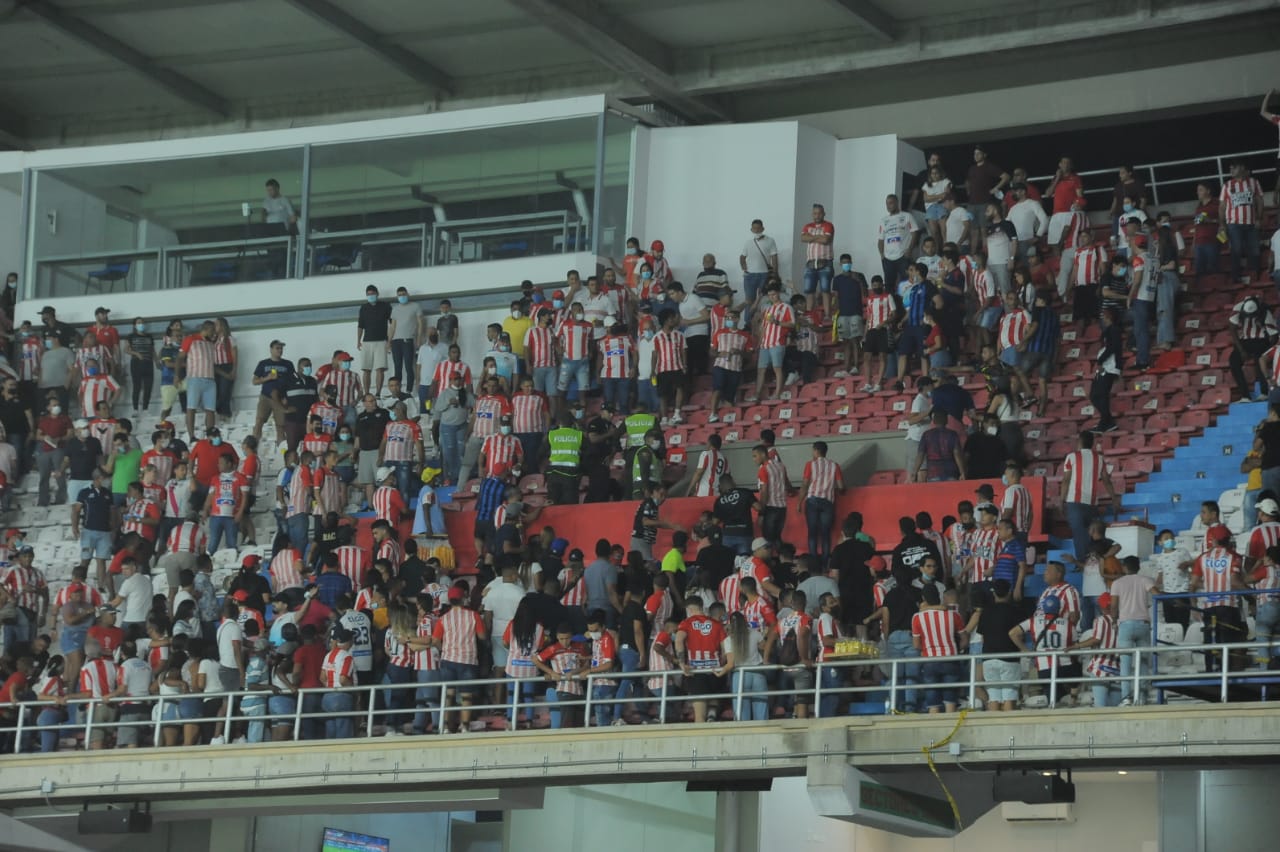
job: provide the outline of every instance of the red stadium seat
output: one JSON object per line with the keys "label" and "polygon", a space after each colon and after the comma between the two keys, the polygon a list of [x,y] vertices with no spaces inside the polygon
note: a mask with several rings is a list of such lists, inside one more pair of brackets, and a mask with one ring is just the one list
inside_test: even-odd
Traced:
{"label": "red stadium seat", "polygon": [[1209,427],[1211,422],[1210,411],[1206,408],[1190,410],[1179,418],[1177,424],[1171,427],[1174,431],[1183,434],[1201,431]]}
{"label": "red stadium seat", "polygon": [[828,409],[826,403],[820,400],[813,400],[800,405],[797,415],[801,421],[828,420]]}
{"label": "red stadium seat", "polygon": [[1229,405],[1231,401],[1231,389],[1224,385],[1211,387],[1203,392],[1199,399],[1199,402],[1192,406],[1193,409],[1210,410],[1218,409]]}
{"label": "red stadium seat", "polygon": [[1150,436],[1150,441],[1148,445],[1148,451],[1152,452],[1161,453],[1168,451],[1176,450],[1180,443],[1180,437],[1176,432],[1166,431],[1160,431]]}
{"label": "red stadium seat", "polygon": [[897,471],[878,471],[870,476],[867,481],[867,485],[875,486],[882,485],[891,485],[896,484]]}
{"label": "red stadium seat", "polygon": [[874,416],[862,421],[858,430],[862,433],[888,432],[890,428],[888,418],[881,416]]}
{"label": "red stadium seat", "polygon": [[754,405],[743,411],[743,420],[745,424],[749,425],[763,420],[769,417],[771,413],[770,407],[766,405]]}

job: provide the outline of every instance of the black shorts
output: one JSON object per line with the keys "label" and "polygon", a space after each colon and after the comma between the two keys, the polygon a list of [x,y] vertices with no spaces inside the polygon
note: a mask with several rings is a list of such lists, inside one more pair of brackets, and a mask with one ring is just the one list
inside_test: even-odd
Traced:
{"label": "black shorts", "polygon": [[719,695],[723,692],[723,679],[709,672],[694,673],[686,678],[686,684],[687,694],[694,697]]}
{"label": "black shorts", "polygon": [[721,393],[722,397],[731,402],[735,399],[741,380],[741,372],[729,370],[718,367],[712,367],[712,389]]}
{"label": "black shorts", "polygon": [[492,520],[483,520],[477,519],[474,528],[473,537],[477,540],[487,542],[491,539],[495,530]]}
{"label": "black shorts", "polygon": [[685,374],[679,371],[665,371],[657,374],[657,389],[660,399],[669,401],[673,399],[677,390],[683,387]]}
{"label": "black shorts", "polygon": [[863,350],[865,353],[878,355],[883,354],[887,354],[889,350],[888,329],[882,326],[878,328],[869,330],[865,334],[863,340]]}

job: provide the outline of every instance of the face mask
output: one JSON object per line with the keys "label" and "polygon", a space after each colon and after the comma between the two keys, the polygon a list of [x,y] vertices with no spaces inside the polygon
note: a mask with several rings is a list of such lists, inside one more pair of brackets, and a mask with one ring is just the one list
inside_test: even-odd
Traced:
{"label": "face mask", "polygon": [[313,367],[309,366],[302,366],[301,371],[303,376],[311,376],[313,371]]}
{"label": "face mask", "polygon": [[510,352],[510,346],[506,344],[498,344],[497,350],[501,352]]}
{"label": "face mask", "polygon": [[99,374],[99,369],[95,367],[91,367],[86,370],[87,376],[95,376]]}
{"label": "face mask", "polygon": [[12,280],[10,280],[6,282],[8,288],[15,288],[17,282]]}
{"label": "face mask", "polygon": [[503,435],[507,435],[511,434],[512,428],[509,426],[500,426],[500,433]]}
{"label": "face mask", "polygon": [[649,442],[651,449],[655,450],[659,450],[662,446],[662,441],[654,439]]}
{"label": "face mask", "polygon": [[216,436],[211,439],[211,445],[216,447],[221,445],[222,441],[221,436]]}
{"label": "face mask", "polygon": [[56,405],[50,407],[50,413],[55,416],[61,414],[61,407]]}
{"label": "face mask", "polygon": [[654,336],[654,331],[651,329],[646,329],[643,334],[644,340],[652,340]]}
{"label": "face mask", "polygon": [[512,318],[517,319],[521,318],[522,314],[520,310],[512,310],[511,313]]}
{"label": "face mask", "polygon": [[346,442],[351,440],[351,435],[348,433],[339,433],[339,441]]}
{"label": "face mask", "polygon": [[628,247],[625,252],[629,255],[634,256],[639,254],[639,249],[635,247]]}
{"label": "face mask", "polygon": [[1001,479],[1002,485],[1007,486],[1009,485],[1008,476],[1006,475],[1002,475]]}
{"label": "face mask", "polygon": [[591,631],[587,633],[589,637],[594,640],[599,640],[602,635],[602,631]]}
{"label": "face mask", "polygon": [[562,308],[564,304],[563,300],[559,299],[555,299],[552,303],[554,308],[558,309]]}
{"label": "face mask", "polygon": [[846,263],[841,266],[843,272],[848,272],[852,271],[852,267],[851,263]]}
{"label": "face mask", "polygon": [[584,315],[583,313],[579,313],[575,312],[573,316],[574,321],[579,322],[583,321]]}
{"label": "face mask", "polygon": [[655,295],[655,301],[660,302],[665,302],[667,297],[665,293],[659,293]]}
{"label": "face mask", "polygon": [[584,415],[584,409],[573,409],[573,415],[575,419],[582,419]]}
{"label": "face mask", "polygon": [[398,415],[395,411],[389,412],[389,418],[392,422],[398,420]]}
{"label": "face mask", "polygon": [[144,332],[146,327],[144,323],[135,323],[134,327],[136,332],[140,333]]}
{"label": "face mask", "polygon": [[348,361],[343,361],[345,362],[341,362],[341,369],[344,371],[350,371],[352,368],[352,362]]}
{"label": "face mask", "polygon": [[377,296],[373,294],[366,295],[366,301],[370,304],[375,304],[377,301]]}
{"label": "face mask", "polygon": [[44,347],[47,349],[51,349],[53,345],[52,339],[46,339],[44,342]]}
{"label": "face mask", "polygon": [[729,329],[733,329],[737,323],[733,320],[730,319],[725,321],[725,327]]}
{"label": "face mask", "polygon": [[648,270],[641,271],[641,276],[642,280],[650,280],[652,277],[652,272]]}
{"label": "face mask", "polygon": [[401,295],[397,297],[398,303],[403,305],[408,303],[409,299],[406,295]]}
{"label": "face mask", "polygon": [[1123,204],[1123,211],[1127,213],[1134,211],[1134,205],[1130,204]]}
{"label": "face mask", "polygon": [[986,433],[993,436],[998,434],[998,427],[986,427]]}
{"label": "face mask", "polygon": [[1162,546],[1165,551],[1173,551],[1176,547],[1176,539],[1167,539],[1162,541]]}
{"label": "face mask", "polygon": [[116,450],[117,454],[121,454],[121,455],[125,454],[127,450],[127,446],[122,444],[116,446]]}
{"label": "face mask", "polygon": [[452,385],[452,387],[455,391],[461,391],[463,386],[459,383],[456,383]]}

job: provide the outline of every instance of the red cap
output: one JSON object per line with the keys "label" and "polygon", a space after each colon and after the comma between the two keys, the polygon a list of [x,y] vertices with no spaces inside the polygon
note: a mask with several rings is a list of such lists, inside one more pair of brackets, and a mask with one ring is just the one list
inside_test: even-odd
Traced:
{"label": "red cap", "polygon": [[654,240],[651,244],[651,251],[665,251],[665,247],[663,241],[659,240]]}
{"label": "red cap", "polygon": [[20,529],[14,528],[6,531],[4,538],[6,542],[10,541],[17,536],[24,536],[25,538],[26,533]]}
{"label": "red cap", "polygon": [[242,562],[242,567],[258,567],[261,563],[261,557],[256,554],[250,554],[245,556]]}
{"label": "red cap", "polygon": [[1112,602],[1112,596],[1110,592],[1105,592],[1099,596],[1096,603],[1099,610],[1104,612],[1110,609]]}
{"label": "red cap", "polygon": [[561,299],[565,298],[565,294],[563,290],[557,290],[553,292],[553,299]]}
{"label": "red cap", "polygon": [[241,589],[235,591],[231,596],[233,600],[240,602],[244,602],[248,600],[250,594],[245,590]]}
{"label": "red cap", "polygon": [[466,597],[466,593],[461,588],[455,587],[450,587],[448,594],[448,600],[452,602],[455,601],[463,601]]}
{"label": "red cap", "polygon": [[874,573],[882,573],[888,570],[884,558],[878,555],[876,555],[869,559],[867,565]]}
{"label": "red cap", "polygon": [[347,352],[343,351],[339,351],[335,356],[336,359],[340,361],[355,361],[354,357]]}
{"label": "red cap", "polygon": [[168,431],[176,431],[174,425],[171,421],[166,420],[162,420],[157,424],[157,428]]}

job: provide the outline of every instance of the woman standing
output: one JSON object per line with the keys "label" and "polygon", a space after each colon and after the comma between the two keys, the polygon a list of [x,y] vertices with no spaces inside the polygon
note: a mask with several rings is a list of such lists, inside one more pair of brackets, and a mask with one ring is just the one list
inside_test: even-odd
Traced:
{"label": "woman standing", "polygon": [[231,400],[237,365],[237,355],[236,346],[226,317],[218,317],[215,322],[216,332],[214,343],[214,365],[216,392],[216,411],[224,423],[231,417]]}
{"label": "woman standing", "polygon": [[745,667],[761,666],[763,662],[759,647],[761,637],[757,631],[753,631],[742,613],[737,611],[728,618],[728,635],[725,645],[725,663],[714,675],[721,677],[732,671],[731,689],[734,695],[734,721],[765,721],[768,714],[768,701],[766,697],[747,694],[764,692],[768,687],[762,671],[746,671]]}
{"label": "woman standing", "polygon": [[1177,247],[1170,224],[1166,221],[1154,230],[1152,237],[1155,260],[1158,265],[1157,294],[1157,349],[1162,352],[1171,350],[1176,340],[1176,302],[1180,282],[1177,269]]}

